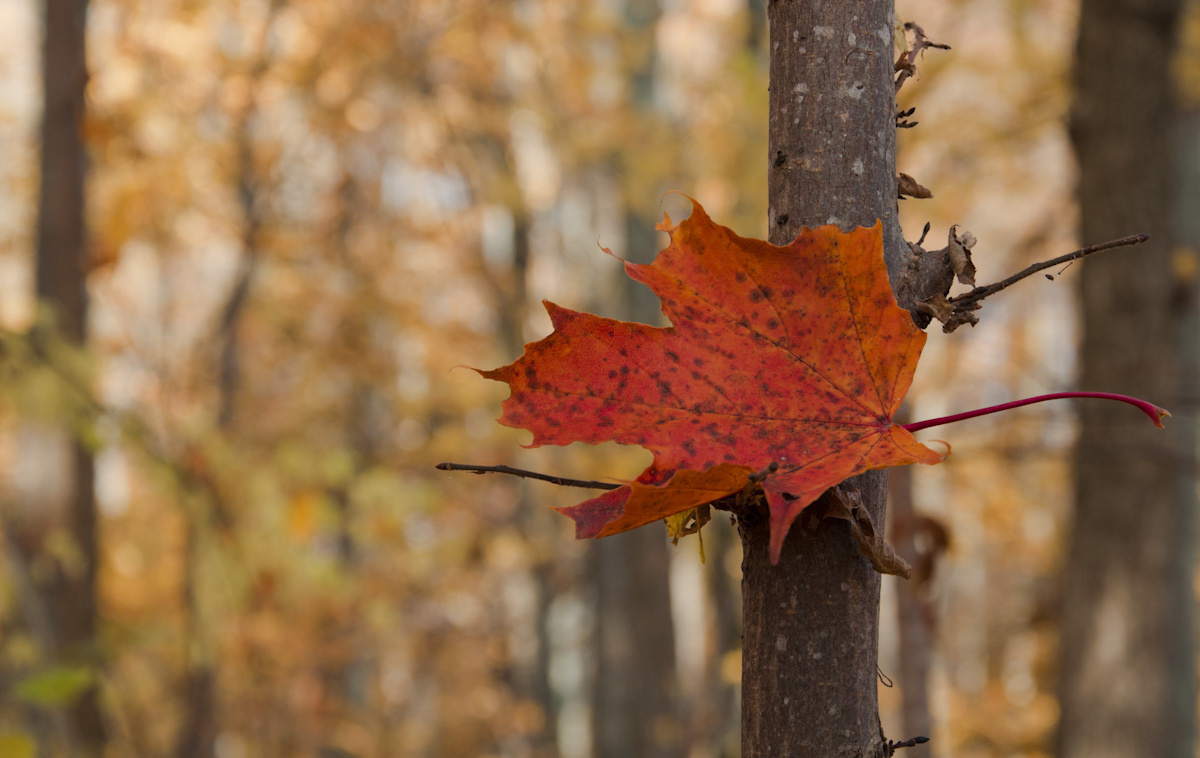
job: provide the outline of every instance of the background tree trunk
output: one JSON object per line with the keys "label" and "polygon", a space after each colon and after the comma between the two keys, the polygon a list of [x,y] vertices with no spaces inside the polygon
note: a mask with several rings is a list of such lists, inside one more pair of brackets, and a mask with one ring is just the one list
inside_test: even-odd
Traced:
{"label": "background tree trunk", "polygon": [[[759,520],[743,518],[740,529],[743,541],[743,758],[787,757],[876,756],[886,753],[877,708],[879,577],[856,551],[846,523],[830,520],[808,533],[797,523],[785,544],[779,566],[769,565],[767,522],[765,516]],[[905,247],[896,216],[892,1],[886,0],[774,2],[767,9],[770,30],[769,215],[771,243],[789,244],[804,225],[836,224],[845,229],[883,219],[885,255],[894,287]],[[877,525],[884,524],[886,474],[874,471],[853,480]]]}
{"label": "background tree trunk", "polygon": [[[39,616],[42,623],[33,625],[48,665],[93,668],[99,663],[96,647],[97,615],[97,516],[93,491],[94,472],[91,453],[76,437],[72,425],[31,422],[24,425],[16,474],[16,509],[10,521],[11,543],[21,564],[32,568],[23,607]],[[82,135],[87,77],[85,50],[86,0],[49,0],[45,5],[43,61],[44,107],[41,130],[41,180],[37,225],[36,282],[38,299],[52,310],[58,335],[80,347],[87,337],[86,248],[84,189],[86,157]],[[100,756],[107,740],[94,684],[67,703],[63,717],[56,722],[55,736],[73,756]]]}
{"label": "background tree trunk", "polygon": [[1196,303],[1192,254],[1175,249],[1171,218],[1174,109],[1169,67],[1182,3],[1178,0],[1084,0],[1079,28],[1075,107],[1071,127],[1080,169],[1081,237],[1086,243],[1135,232],[1149,232],[1154,239],[1134,251],[1090,260],[1082,269],[1083,335],[1080,355],[1081,387],[1129,393],[1180,411],[1163,432],[1113,409],[1080,404],[1081,426],[1075,461],[1075,515],[1066,573],[1061,634],[1061,719],[1058,746],[1060,756],[1193,756],[1196,693],[1192,585],[1195,502]]}
{"label": "background tree trunk", "polygon": [[[634,755],[649,758],[676,758],[684,754],[684,738],[676,671],[675,635],[671,607],[669,546],[663,529],[657,524],[599,540],[590,547],[589,577],[594,586],[596,607],[594,700],[593,705],[593,758],[623,758]],[[628,278],[621,269],[618,287],[624,319],[657,325],[662,318],[659,300],[645,287]],[[653,222],[625,209],[626,257],[637,261],[650,260],[660,247]]]}
{"label": "background tree trunk", "polygon": [[[929,676],[933,635],[931,607],[922,594],[930,578],[928,574],[922,575],[916,541],[918,520],[913,498],[912,467],[898,467],[889,473],[889,539],[898,556],[915,568],[910,580],[894,577],[896,592],[896,625],[898,640],[898,665],[896,680],[900,688],[902,725],[905,739],[918,735],[931,736],[933,723],[929,700]],[[930,743],[909,748],[905,758],[930,758],[934,754]]]}
{"label": "background tree trunk", "polygon": [[668,758],[682,755],[682,733],[675,709],[674,632],[670,614],[670,598],[667,582],[669,570],[664,531],[655,525],[597,541],[591,550],[592,562],[590,569],[596,588],[596,665],[594,697],[593,755],[597,758],[622,758],[626,756]]}
{"label": "background tree trunk", "polygon": [[[624,758],[631,755],[652,758],[677,758],[686,752],[677,680],[675,638],[669,581],[670,562],[664,529],[654,526],[596,541],[590,548],[589,576],[594,588],[596,622],[592,745],[594,758]],[[658,0],[627,0],[623,4],[623,54],[625,82],[637,134],[656,118],[657,57],[656,32],[661,13]],[[638,177],[638,167],[628,163],[636,153],[625,152],[612,158],[612,165],[622,196],[625,259],[641,262],[651,260],[662,246],[655,228],[655,218],[638,213],[643,195],[662,190],[652,185],[654,177]],[[661,304],[648,288],[630,279],[618,268],[616,289],[623,319],[658,325],[662,321]]]}
{"label": "background tree trunk", "polygon": [[[598,540],[590,548],[589,576],[595,591],[595,675],[593,693],[593,758],[624,758],[631,755],[649,758],[674,758],[685,753],[676,671],[676,655],[669,580],[670,570],[667,537],[659,524]],[[627,278],[622,271],[620,290],[625,318],[656,325],[661,317],[660,305],[647,288]],[[657,247],[653,225],[627,212],[627,246],[638,246],[638,260]]]}

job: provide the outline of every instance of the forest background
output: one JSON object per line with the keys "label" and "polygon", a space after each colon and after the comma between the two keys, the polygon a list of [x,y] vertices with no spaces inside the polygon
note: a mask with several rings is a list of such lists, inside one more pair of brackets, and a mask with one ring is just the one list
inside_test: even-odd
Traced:
{"label": "forest background", "polygon": [[[37,264],[43,76],[41,3],[7,0],[0,7],[0,340],[0,754],[162,756],[737,756],[740,544],[724,517],[704,528],[704,562],[693,537],[674,547],[653,527],[587,544],[571,540],[572,524],[543,507],[575,503],[578,494],[542,484],[435,472],[440,460],[507,464],[583,478],[630,477],[649,456],[615,446],[522,450],[526,435],[493,423],[505,391],[453,366],[502,366],[551,329],[539,300],[656,324],[658,304],[597,247],[647,262],[666,241],[653,227],[665,208],[678,220],[689,206],[668,189],[695,195],[715,219],[748,236],[766,237],[766,40],[764,0],[586,0],[321,2],[317,0],[91,0],[87,17],[86,344],[79,348],[52,336],[54,317],[38,307]],[[923,756],[1049,756],[1057,717],[1058,617],[1077,424],[1070,404],[977,420],[953,431],[954,455],[942,466],[911,471],[918,575],[907,596],[887,577],[881,627],[881,709],[886,733],[902,739],[924,712],[934,741]],[[1067,127],[1078,4],[1066,0],[899,0],[896,18],[916,21],[953,52],[928,51],[898,97],[920,125],[899,131],[899,166],[935,195],[900,202],[907,237],[931,221],[935,238],[956,222],[975,234],[980,282],[1097,240],[1077,240],[1076,172]],[[1032,280],[989,303],[983,326],[931,337],[909,399],[920,419],[1074,386],[1078,331],[1073,277],[1083,263],[1050,281]],[[95,470],[95,624],[78,628],[39,587],[86,578],[92,561],[59,507],[80,475],[73,454]],[[1174,74],[1182,103],[1200,105],[1200,5],[1191,5]],[[900,676],[928,657],[923,683]]]}

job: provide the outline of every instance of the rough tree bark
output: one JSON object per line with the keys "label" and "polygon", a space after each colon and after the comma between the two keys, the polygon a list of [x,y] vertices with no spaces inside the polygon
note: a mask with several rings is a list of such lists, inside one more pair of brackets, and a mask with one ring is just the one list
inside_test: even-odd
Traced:
{"label": "rough tree bark", "polygon": [[1169,72],[1182,0],[1084,0],[1080,22],[1075,76],[1076,98],[1071,127],[1080,170],[1081,234],[1084,241],[1101,240],[1134,232],[1149,232],[1153,240],[1133,252],[1096,258],[1082,269],[1083,337],[1080,354],[1080,385],[1133,394],[1179,410],[1163,432],[1108,408],[1080,405],[1081,427],[1075,462],[1075,515],[1066,573],[1061,635],[1060,728],[1057,745],[1059,756],[1192,756],[1195,728],[1194,600],[1192,579],[1195,508],[1196,293],[1194,255],[1175,248],[1171,214],[1174,154],[1170,138],[1175,116]]}
{"label": "rough tree bark", "polygon": [[[885,756],[877,705],[877,673],[879,577],[855,549],[846,523],[828,520],[811,532],[794,526],[777,567],[769,564],[767,519],[742,518],[743,561],[743,757],[829,758],[833,756]],[[885,256],[894,288],[903,263],[904,245],[897,220],[895,162],[892,0],[774,0],[767,9],[770,29],[769,220],[773,244],[789,244],[802,227],[831,223],[847,229],[883,220]],[[886,474],[873,471],[854,480],[876,524],[884,524]]]}
{"label": "rough tree bark", "polygon": [[[92,668],[97,663],[96,634],[97,515],[93,490],[93,461],[90,451],[76,439],[71,426],[31,422],[24,426],[15,476],[17,495],[11,521],[11,543],[22,566],[35,566],[23,605],[40,617],[38,640],[50,665]],[[81,347],[87,334],[85,191],[86,151],[82,136],[87,76],[85,50],[86,0],[50,0],[45,5],[43,63],[44,107],[41,130],[41,180],[37,225],[36,282],[38,299],[52,310],[58,335]],[[75,697],[55,725],[56,738],[72,756],[100,756],[107,740],[95,685]]]}

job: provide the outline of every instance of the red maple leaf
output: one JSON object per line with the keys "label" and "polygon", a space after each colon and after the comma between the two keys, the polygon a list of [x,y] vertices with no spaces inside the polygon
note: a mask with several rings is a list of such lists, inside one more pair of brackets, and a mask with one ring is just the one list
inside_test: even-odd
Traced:
{"label": "red maple leaf", "polygon": [[834,226],[806,229],[785,248],[739,236],[712,221],[697,202],[690,218],[673,228],[669,216],[659,228],[670,233],[671,243],[650,265],[624,263],[629,276],[653,289],[673,327],[661,328],[597,317],[545,302],[555,332],[527,348],[514,364],[480,374],[511,385],[500,423],[534,432],[533,445],[613,442],[641,445],[654,453],[653,464],[633,482],[562,511],[576,521],[578,538],[612,535],[741,491],[752,473],[775,463],[779,469],[762,482],[771,513],[771,555],[776,561],[788,530],[797,515],[831,486],[866,470],[919,462],[938,463],[946,456],[925,446],[891,420],[910,385],[926,336],[896,303],[884,268],[881,224],[844,233]]}

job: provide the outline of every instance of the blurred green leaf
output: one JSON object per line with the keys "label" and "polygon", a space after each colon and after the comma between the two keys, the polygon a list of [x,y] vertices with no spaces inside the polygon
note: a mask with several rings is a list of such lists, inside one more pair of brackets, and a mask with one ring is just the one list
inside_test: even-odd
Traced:
{"label": "blurred green leaf", "polygon": [[[74,666],[56,666],[25,677],[14,685],[14,693],[18,699],[37,705],[46,706],[61,706],[69,703],[93,682],[92,672],[86,668]],[[0,755],[8,755],[4,751],[0,749]]]}

